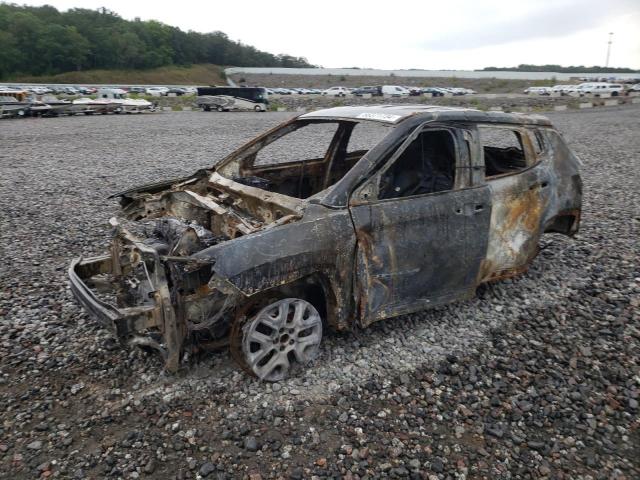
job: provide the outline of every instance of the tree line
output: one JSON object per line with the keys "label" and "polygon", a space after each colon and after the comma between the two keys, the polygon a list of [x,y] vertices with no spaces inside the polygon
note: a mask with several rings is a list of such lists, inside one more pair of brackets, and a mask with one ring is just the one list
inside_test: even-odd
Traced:
{"label": "tree line", "polygon": [[33,7],[10,4],[0,4],[0,79],[16,74],[47,75],[77,70],[98,69],[147,69],[170,65],[187,65],[197,63],[209,63],[227,66],[276,67],[312,67],[305,58],[283,54],[275,55],[232,40],[223,32],[200,33],[192,31],[184,31],[157,21],[125,20],[115,13],[104,8],[93,10],[78,8],[62,11],[50,6]]}
{"label": "tree line", "polygon": [[485,67],[482,71],[511,71],[534,72],[546,72],[569,73],[606,73],[610,72],[615,73],[640,73],[640,71],[629,68],[621,68],[594,66],[590,67],[582,66],[571,66],[565,67],[553,64],[541,65],[521,64],[516,67]]}

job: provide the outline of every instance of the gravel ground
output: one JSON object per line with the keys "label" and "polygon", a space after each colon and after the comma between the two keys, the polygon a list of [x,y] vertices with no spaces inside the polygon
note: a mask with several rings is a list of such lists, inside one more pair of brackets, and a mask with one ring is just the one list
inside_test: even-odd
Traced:
{"label": "gravel ground", "polygon": [[290,116],[286,114],[222,114],[186,113],[0,121],[0,200],[2,247],[7,259],[0,267],[0,478],[322,478],[527,478],[631,479],[639,477],[640,326],[639,209],[640,107],[634,106],[549,115],[584,163],[585,200],[581,233],[573,240],[554,235],[543,238],[543,249],[526,275],[481,287],[473,300],[377,324],[368,330],[325,336],[322,354],[312,368],[280,384],[263,384],[242,374],[225,353],[209,355],[188,371],[173,378],[162,374],[159,360],[138,350],[124,351],[75,304],[67,287],[66,270],[72,256],[103,253],[109,241],[108,219],[117,209],[105,196],[129,186],[191,172],[216,161],[245,140]]}

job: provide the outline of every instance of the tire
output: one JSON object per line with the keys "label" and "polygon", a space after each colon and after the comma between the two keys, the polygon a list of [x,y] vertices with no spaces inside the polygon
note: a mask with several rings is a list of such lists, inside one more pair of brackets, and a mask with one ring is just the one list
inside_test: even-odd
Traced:
{"label": "tire", "polygon": [[208,111],[212,111],[211,110],[210,106],[206,105],[202,107],[203,111],[210,112]]}
{"label": "tire", "polygon": [[224,107],[220,106],[219,106],[215,109],[219,112],[224,112]]}
{"label": "tire", "polygon": [[254,108],[254,109],[256,112],[260,112],[263,111],[261,107],[258,105],[257,104]]}
{"label": "tire", "polygon": [[293,366],[309,364],[318,355],[322,338],[323,323],[319,313],[313,305],[307,301],[299,298],[283,298],[279,300],[271,299],[268,304],[254,313],[249,313],[248,317],[237,319],[232,329],[231,354],[243,369],[264,381],[277,382],[287,377]]}

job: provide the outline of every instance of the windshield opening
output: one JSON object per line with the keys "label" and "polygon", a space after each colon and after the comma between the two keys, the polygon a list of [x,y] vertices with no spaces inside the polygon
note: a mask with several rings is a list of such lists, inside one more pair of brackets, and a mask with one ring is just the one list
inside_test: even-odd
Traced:
{"label": "windshield opening", "polygon": [[372,148],[391,132],[393,125],[370,121],[334,120],[297,120],[286,124],[242,148],[223,163],[217,170],[220,174],[234,181],[284,195],[301,199],[305,199],[318,194],[336,183]]}

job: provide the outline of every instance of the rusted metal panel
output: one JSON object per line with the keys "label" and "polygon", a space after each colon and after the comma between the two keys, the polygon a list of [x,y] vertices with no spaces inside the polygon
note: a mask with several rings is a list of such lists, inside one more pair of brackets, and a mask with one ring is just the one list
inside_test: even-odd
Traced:
{"label": "rusted metal panel", "polygon": [[355,206],[352,210],[358,238],[358,255],[357,274],[361,308],[360,321],[365,325],[377,320],[395,316],[467,296],[475,287],[477,273],[487,248],[490,210],[489,191],[487,187],[479,187],[450,192],[390,200],[376,204]]}

